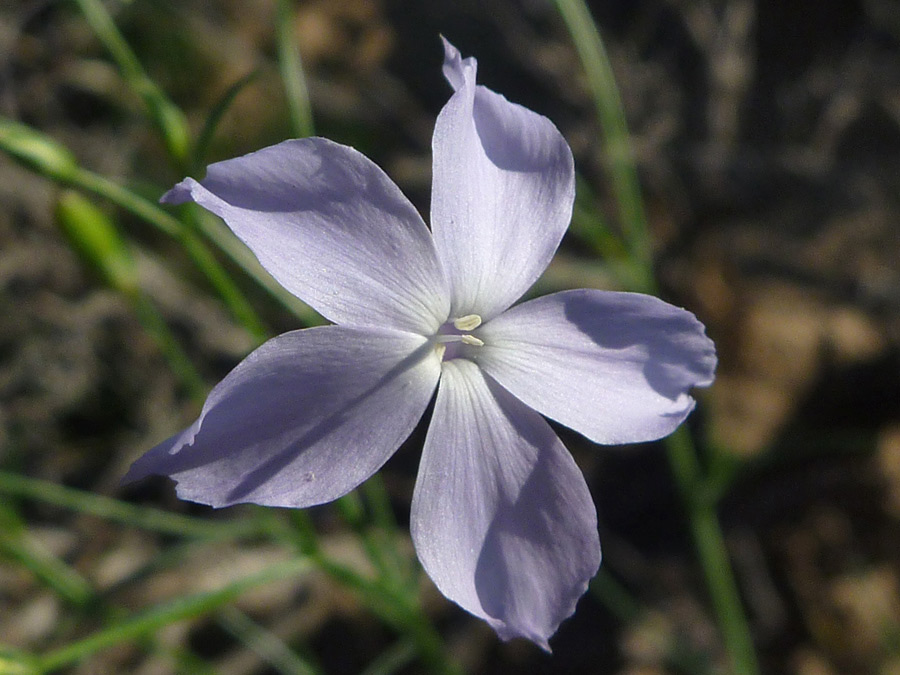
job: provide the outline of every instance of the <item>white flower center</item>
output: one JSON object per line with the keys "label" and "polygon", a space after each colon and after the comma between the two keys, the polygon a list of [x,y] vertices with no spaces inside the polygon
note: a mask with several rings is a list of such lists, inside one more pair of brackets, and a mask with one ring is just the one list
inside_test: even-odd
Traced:
{"label": "white flower center", "polygon": [[465,347],[480,347],[484,345],[483,340],[470,333],[482,324],[482,318],[476,314],[470,314],[450,320],[442,326],[434,337],[436,352],[442,361],[465,356],[467,351]]}

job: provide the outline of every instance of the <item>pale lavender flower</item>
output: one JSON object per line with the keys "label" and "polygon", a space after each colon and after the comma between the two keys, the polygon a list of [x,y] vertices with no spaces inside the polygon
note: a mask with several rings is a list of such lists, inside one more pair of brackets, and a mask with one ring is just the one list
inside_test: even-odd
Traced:
{"label": "pale lavender flower", "polygon": [[412,431],[438,389],[412,501],[411,534],[421,564],[443,594],[490,624],[503,639],[522,636],[545,648],[561,621],[571,614],[601,562],[595,507],[581,472],[542,414],[603,445],[647,441],[669,435],[694,408],[689,388],[711,384],[716,362],[714,346],[693,314],[646,295],[583,289],[552,294],[511,307],[546,268],[568,226],[574,198],[574,166],[570,149],[551,121],[475,83],[476,63],[445,42],[444,73],[455,91],[437,118],[434,135],[431,232],[403,194],[377,166],[355,150],[321,138],[294,140],[210,166],[204,181],[184,180],[162,198],[167,203],[195,202],[223,218],[279,283],[336,324],[286,333],[260,346],[213,389],[195,423],[135,461],[127,480],[158,473],[175,479],[179,497],[217,507],[243,502],[285,507],[305,507],[328,502],[348,493],[379,469]]}

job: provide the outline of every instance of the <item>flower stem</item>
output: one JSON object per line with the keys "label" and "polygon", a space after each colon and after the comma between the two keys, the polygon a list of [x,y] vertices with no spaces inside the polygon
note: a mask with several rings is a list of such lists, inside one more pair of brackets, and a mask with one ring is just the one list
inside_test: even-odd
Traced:
{"label": "flower stem", "polygon": [[687,510],[692,537],[727,650],[732,672],[736,675],[755,675],[759,670],[756,654],[719,520],[716,511],[714,498],[701,471],[693,441],[689,432],[684,426],[665,439],[669,461],[684,505]]}
{"label": "flower stem", "polygon": [[[637,172],[623,107],[615,82],[613,71],[601,36],[584,0],[556,0],[557,7],[569,30],[584,67],[607,145],[613,188],[618,204],[622,229],[629,252],[643,272],[635,282],[635,290],[653,292],[656,288],[650,241]],[[688,430],[683,426],[665,440],[670,465],[689,520],[692,535],[733,673],[737,675],[757,675],[759,668],[752,639],[716,511],[716,502],[698,458],[695,446]]]}

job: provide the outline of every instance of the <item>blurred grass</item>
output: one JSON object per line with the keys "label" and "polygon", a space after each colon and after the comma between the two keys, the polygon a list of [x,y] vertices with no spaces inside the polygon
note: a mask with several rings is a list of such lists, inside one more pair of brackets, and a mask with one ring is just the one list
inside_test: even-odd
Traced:
{"label": "blurred grass", "polygon": [[[605,46],[584,0],[557,0],[557,6],[565,21],[586,72],[604,138],[623,237],[628,250],[632,283],[629,290],[658,294],[647,224],[634,156],[623,108]],[[686,423],[662,441],[666,447],[673,476],[689,521],[695,549],[703,570],[708,594],[712,600],[732,671],[736,675],[755,675],[760,672],[755,647],[717,513],[717,497],[710,487],[716,480],[701,463],[698,450]],[[601,222],[596,211],[593,220]]]}
{"label": "blurred grass", "polygon": [[[293,526],[284,527],[285,521],[269,516],[217,526],[30,479],[13,474],[1,474],[0,491],[88,513],[132,527],[181,535],[236,539],[248,534],[273,538],[298,549],[298,558],[236,581],[219,590],[170,600],[131,615],[125,614],[85,638],[75,640],[37,656],[16,656],[4,670],[46,673],[85,659],[95,652],[151,635],[170,623],[203,616],[228,605],[245,590],[317,568],[358,592],[371,609],[404,636],[397,651],[378,666],[381,670],[408,662],[410,644],[432,673],[453,673],[456,667],[446,658],[441,640],[419,606],[411,565],[397,553],[397,525],[378,477],[366,489],[376,521],[370,522],[360,499],[353,494],[338,501],[337,510],[359,536],[377,575],[371,579],[327,557],[317,542],[317,532],[306,514],[294,513]],[[268,335],[266,329],[229,274],[192,231],[195,227],[236,261],[243,272],[266,288],[305,324],[317,322],[316,314],[290,301],[227,230],[187,206],[182,210],[183,222],[131,190],[79,166],[73,154],[57,142],[18,121],[0,120],[0,148],[45,177],[106,199],[176,239],[210,281],[211,287],[237,320],[258,342]],[[175,373],[195,399],[202,401],[208,388],[149,298],[143,294],[130,252],[112,220],[79,192],[68,190],[58,197],[56,215],[69,243],[100,280],[129,301],[148,334],[152,336]],[[148,119],[160,134],[172,166],[180,172],[199,165],[222,117],[251,77],[233,84],[207,118],[198,143],[192,145],[185,116],[149,77],[99,0],[76,0],[88,24],[115,62],[125,83],[145,104]],[[90,583],[53,555],[31,546],[24,537],[25,526],[12,508],[1,511],[4,532],[0,540],[0,554],[21,564],[60,596],[77,605],[95,604],[97,596]],[[312,134],[312,117],[299,54],[292,40],[292,4],[281,2],[276,23],[280,68],[297,134]],[[220,617],[227,627],[281,673],[318,672],[279,640],[232,608]],[[177,659],[195,669],[205,670],[203,662],[184,652]]]}
{"label": "blurred grass", "polygon": [[[252,534],[296,544],[301,555],[296,561],[235,582],[216,592],[198,594],[156,605],[35,658],[28,667],[43,673],[82,659],[96,651],[154,633],[171,622],[205,615],[228,604],[245,589],[317,567],[339,582],[355,589],[378,616],[404,637],[392,653],[373,666],[375,673],[407,663],[412,644],[419,657],[434,672],[453,672],[438,635],[417,603],[417,568],[397,552],[398,530],[385,489],[378,478],[369,481],[363,489],[372,511],[368,512],[354,493],[336,502],[336,512],[359,538],[376,575],[368,579],[324,556],[311,521],[302,513],[294,513],[287,531],[282,520],[272,518],[245,520],[215,526],[44,483],[0,473],[0,491],[52,503],[134,527],[178,535],[237,538]],[[199,232],[226,254],[247,275],[279,298],[279,294],[225,229],[191,207],[180,209],[180,220],[133,191],[79,165],[73,154],[56,141],[19,122],[0,120],[0,148],[50,179],[75,189],[62,192],[57,201],[57,219],[71,246],[107,286],[127,298],[148,334],[152,336],[172,369],[195,399],[202,400],[206,386],[150,299],[143,292],[128,246],[111,218],[77,190],[103,198],[176,239],[206,277],[211,289],[257,342],[267,336],[266,329],[231,276],[194,233]],[[584,6],[576,2],[559,2],[560,11],[570,28],[588,74],[607,140],[623,236],[619,238],[603,225],[595,202],[582,179],[573,230],[591,244],[603,258],[618,266],[626,284],[643,290],[653,286],[645,222],[621,106],[598,33],[584,30],[590,19]],[[100,0],[76,0],[88,25],[113,60],[125,85],[143,102],[148,123],[159,133],[172,168],[182,172],[200,167],[223,116],[256,74],[245,75],[226,90],[207,116],[196,143],[192,142],[186,116],[148,75]],[[278,0],[274,29],[278,66],[295,135],[312,135],[313,123],[308,90],[299,52],[293,38],[294,7],[290,0]],[[60,560],[30,549],[12,533],[24,529],[11,510],[2,549],[60,594],[78,605],[96,601],[90,584]],[[222,615],[226,625],[283,672],[315,672],[314,668],[235,609]],[[607,580],[598,596],[613,606],[625,596]],[[303,323],[315,318],[284,302]]]}
{"label": "blurred grass", "polygon": [[[189,15],[200,7],[74,0],[74,21],[85,24],[72,49],[89,54],[77,65],[93,75],[114,73],[114,85],[102,90],[103,76],[91,82],[94,105],[108,117],[78,121],[77,133],[35,112],[0,120],[0,149],[51,183],[58,224],[96,284],[123,299],[181,384],[177,401],[164,400],[166,426],[185,397],[201,400],[217,367],[195,368],[196,341],[161,302],[134,262],[150,252],[196,296],[226,308],[232,325],[257,344],[271,334],[271,326],[312,326],[323,319],[277,286],[219,220],[194,207],[162,208],[154,202],[164,189],[187,174],[199,174],[206,162],[287,134],[310,135],[314,129],[310,93],[332,116],[319,126],[375,147],[417,138],[405,122],[425,115],[403,84],[383,76],[377,83],[379,105],[358,102],[335,74],[346,62],[357,83],[366,76],[365,64],[382,58],[415,59],[414,45],[386,45],[369,9],[315,9],[349,13],[323,32],[311,4],[278,0],[275,11],[261,19],[243,4],[220,3],[213,25],[228,28],[199,34]],[[82,456],[64,458],[43,472],[53,480],[38,480],[22,475],[44,458],[25,456],[9,442],[0,477],[0,547],[4,573],[62,606],[54,630],[33,642],[29,652],[0,648],[0,673],[88,668],[99,651],[131,644],[181,672],[216,672],[209,658],[192,647],[173,647],[161,637],[165,626],[203,617],[253,652],[274,672],[321,672],[316,645],[295,634],[285,638],[234,601],[243,590],[316,571],[353,596],[387,637],[380,636],[381,653],[366,664],[366,673],[406,672],[423,666],[434,672],[453,671],[448,652],[470,666],[473,652],[505,654],[509,662],[523,664],[516,646],[486,647],[458,616],[433,610],[420,586],[421,574],[407,544],[405,523],[397,523],[389,493],[406,490],[375,480],[329,509],[312,513],[241,509],[226,519],[206,513],[190,516],[64,486],[77,462],[92,472],[102,461],[90,429]],[[727,666],[705,624],[659,628],[654,622],[665,611],[656,586],[640,591],[634,576],[620,582],[615,567],[605,566],[590,591],[623,632],[648,625],[667,669],[681,673],[754,672],[758,669],[717,512],[747,477],[744,464],[736,455],[681,431],[669,441],[669,458],[709,590],[681,589],[690,600],[713,607],[731,660]],[[601,136],[609,193],[582,161],[571,233],[588,254],[573,257],[579,268],[622,289],[655,290],[654,258],[632,145],[606,48],[585,2],[556,0],[557,16],[540,23],[547,44],[569,29],[572,48],[579,58]],[[294,557],[290,563],[209,591],[133,610],[128,598],[160,575],[180,569],[195,550],[215,555],[214,541],[248,549],[274,544]],[[94,565],[52,539],[56,528],[99,536],[93,553],[110,534],[144,533],[158,548],[158,555],[107,589],[96,580]],[[231,51],[227,30],[242,31],[262,45],[252,59],[239,56],[218,74],[218,63],[195,63],[151,30],[145,38],[160,61],[142,63],[127,39],[155,21],[160,11],[179,34],[169,37],[202,55],[206,44]],[[111,155],[126,155],[124,171],[83,142],[104,123],[121,135],[123,148],[103,149]],[[410,162],[391,154],[387,169],[426,192],[427,174],[418,147]],[[316,54],[324,76],[307,81],[296,38],[307,36],[306,53]],[[838,631],[818,614],[807,622],[821,650]],[[330,549],[334,533],[351,535],[363,562]],[[107,466],[89,480],[111,491],[123,466]],[[886,617],[878,648],[896,654],[896,624]],[[558,42],[532,62],[571,64]],[[115,440],[132,454],[149,442],[129,427],[125,441]],[[43,65],[50,76],[65,80],[77,67]],[[795,660],[781,646],[768,663]],[[124,421],[150,435],[148,419]],[[754,463],[756,476],[772,465],[765,458]],[[376,117],[381,108],[397,109],[396,117]],[[78,526],[84,518],[99,519],[101,527]],[[334,56],[330,44],[353,45]],[[765,624],[765,613],[755,607],[755,622]],[[567,70],[556,91],[568,91]],[[128,492],[129,499],[145,499],[145,493]],[[527,44],[528,32],[511,33]],[[353,37],[341,43],[340,29]],[[860,553],[852,564],[867,564]]]}

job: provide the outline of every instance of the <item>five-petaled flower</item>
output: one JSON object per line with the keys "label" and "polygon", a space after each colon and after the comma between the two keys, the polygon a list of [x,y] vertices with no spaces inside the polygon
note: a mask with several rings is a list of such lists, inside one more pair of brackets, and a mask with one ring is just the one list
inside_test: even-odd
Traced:
{"label": "five-petaled flower", "polygon": [[549,120],[476,83],[476,62],[445,42],[444,73],[455,91],[438,116],[433,139],[433,184],[430,231],[409,201],[376,165],[354,150],[321,138],[293,140],[210,166],[205,180],[185,179],[162,198],[169,203],[193,201],[222,218],[278,282],[335,324],[278,335],[252,353],[212,390],[196,422],[136,460],[126,480],[159,473],[175,479],[179,497],[219,507],[242,502],[302,508],[332,501],[358,486],[381,467],[413,430],[437,390],[412,501],[411,534],[420,562],[443,594],[491,625],[502,639],[523,636],[548,649],[548,639],[571,612],[601,563],[596,511],[584,477],[542,414],[603,445],[647,441],[669,435],[695,406],[688,389],[712,383],[716,360],[714,346],[693,314],[646,295],[585,289],[557,293],[512,306],[546,268],[568,226],[574,200],[574,165],[568,144]]}

